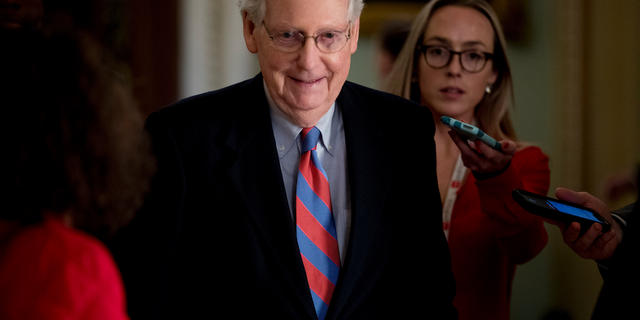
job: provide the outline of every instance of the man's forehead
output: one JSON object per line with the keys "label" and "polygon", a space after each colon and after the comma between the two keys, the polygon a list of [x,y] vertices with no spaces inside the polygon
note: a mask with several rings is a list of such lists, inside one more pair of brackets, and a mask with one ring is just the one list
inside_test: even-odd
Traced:
{"label": "man's forehead", "polygon": [[304,24],[307,25],[311,23],[332,25],[335,24],[344,24],[348,23],[348,10],[349,0],[266,0],[265,13],[265,19],[271,23],[275,23],[293,26]]}

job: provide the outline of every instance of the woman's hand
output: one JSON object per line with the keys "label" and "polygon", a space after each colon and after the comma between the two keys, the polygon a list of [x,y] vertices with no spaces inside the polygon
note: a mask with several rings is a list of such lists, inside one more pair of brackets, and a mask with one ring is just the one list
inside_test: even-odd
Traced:
{"label": "woman's hand", "polygon": [[500,141],[502,148],[502,152],[496,150],[478,140],[475,141],[475,148],[472,148],[467,141],[452,130],[448,132],[451,138],[460,150],[462,160],[465,166],[475,172],[480,173],[491,173],[503,170],[510,162],[516,152],[516,146],[514,142],[509,140],[504,140]]}

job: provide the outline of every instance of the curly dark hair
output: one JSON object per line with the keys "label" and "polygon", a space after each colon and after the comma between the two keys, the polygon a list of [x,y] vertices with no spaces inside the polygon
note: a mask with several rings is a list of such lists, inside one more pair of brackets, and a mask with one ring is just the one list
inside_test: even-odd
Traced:
{"label": "curly dark hair", "polygon": [[0,33],[3,48],[0,53],[0,105],[5,116],[1,127],[8,164],[3,168],[4,184],[10,190],[4,193],[6,207],[0,211],[0,219],[34,223],[40,220],[44,212],[70,216],[74,227],[84,230],[100,238],[106,238],[131,219],[142,202],[155,167],[155,163],[148,140],[144,134],[142,115],[133,102],[130,92],[122,79],[109,68],[107,56],[98,43],[86,33],[79,31],[52,32],[36,31]]}

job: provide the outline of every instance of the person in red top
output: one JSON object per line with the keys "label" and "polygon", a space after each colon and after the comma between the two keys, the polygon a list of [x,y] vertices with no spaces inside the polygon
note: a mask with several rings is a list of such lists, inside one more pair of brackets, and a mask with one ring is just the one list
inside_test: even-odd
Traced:
{"label": "person in red top", "polygon": [[[37,224],[21,227],[17,233],[9,238],[3,248],[2,260],[0,264],[0,319],[128,319],[126,314],[124,289],[119,273],[111,256],[103,244],[95,238],[68,226],[58,217],[50,215]],[[5,221],[0,221],[0,225],[9,230],[14,229]]]}
{"label": "person in red top", "polygon": [[40,31],[32,30],[0,32],[0,96],[4,120],[0,130],[3,137],[3,160],[2,175],[4,188],[0,213],[0,319],[127,319],[124,290],[119,272],[110,253],[100,239],[105,239],[130,220],[142,200],[154,167],[149,147],[141,143],[143,119],[123,85],[105,63],[104,52],[89,35],[80,31],[44,28]]}
{"label": "person in red top", "polygon": [[[533,259],[547,244],[547,235],[541,219],[524,211],[511,199],[511,190],[518,188],[541,194],[548,193],[550,175],[547,156],[537,147],[518,141],[509,116],[509,108],[512,102],[512,81],[506,54],[506,43],[498,19],[490,6],[483,0],[435,0],[427,4],[415,19],[406,42],[388,78],[387,91],[421,103],[430,109],[436,122],[435,134],[439,188],[443,205],[443,229],[447,237],[452,257],[452,268],[457,287],[454,305],[458,310],[460,319],[508,319],[511,288],[516,266]],[[463,139],[439,121],[443,115],[474,125],[501,142],[501,150],[497,151],[478,141],[471,143]]]}

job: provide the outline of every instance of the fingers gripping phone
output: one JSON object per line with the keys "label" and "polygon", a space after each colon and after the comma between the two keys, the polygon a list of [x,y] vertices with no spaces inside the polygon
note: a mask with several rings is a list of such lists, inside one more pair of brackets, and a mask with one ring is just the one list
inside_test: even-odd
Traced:
{"label": "fingers gripping phone", "polygon": [[501,151],[501,144],[493,138],[488,135],[478,128],[474,126],[446,116],[441,116],[441,122],[453,130],[459,135],[471,141],[479,140],[496,150]]}
{"label": "fingers gripping phone", "polygon": [[544,196],[518,189],[512,190],[512,196],[515,201],[527,211],[536,215],[561,222],[567,225],[575,221],[581,224],[580,235],[585,232],[595,223],[600,223],[602,227],[602,233],[610,230],[611,224],[595,211],[589,208],[581,206],[564,201]]}

